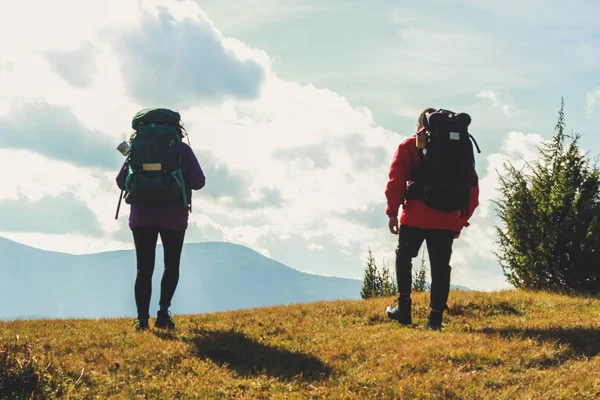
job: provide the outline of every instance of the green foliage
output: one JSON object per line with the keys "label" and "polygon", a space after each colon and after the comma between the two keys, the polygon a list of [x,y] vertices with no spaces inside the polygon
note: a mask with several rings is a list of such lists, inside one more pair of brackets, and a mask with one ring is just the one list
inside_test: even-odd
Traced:
{"label": "green foliage", "polygon": [[381,297],[387,297],[396,295],[398,291],[396,280],[390,271],[390,269],[384,261],[382,268],[381,278],[382,284],[382,290]]}
{"label": "green foliage", "polygon": [[377,297],[381,291],[381,287],[380,278],[372,252],[369,247],[368,251],[367,262],[365,268],[365,273],[363,281],[363,286],[361,290],[361,297],[364,299],[370,298]]}
{"label": "green foliage", "polygon": [[413,276],[412,289],[413,292],[424,292],[426,289],[426,274],[425,253],[425,249],[423,249],[422,257],[420,266],[418,270],[416,270]]}
{"label": "green foliage", "polygon": [[395,282],[395,279],[390,272],[390,270],[385,263],[384,263],[381,273],[378,269],[374,258],[370,249],[368,249],[367,261],[365,267],[365,272],[363,280],[363,286],[361,290],[361,297],[364,299],[378,297],[386,297],[394,295],[397,293],[397,286]]}
{"label": "green foliage", "polygon": [[600,331],[598,327],[599,298],[513,290],[496,292],[454,292],[450,298],[444,332],[433,334],[425,329],[430,297],[426,292],[412,295],[414,327],[406,329],[386,317],[384,311],[390,299],[326,301],[197,315],[173,315],[178,329],[167,332],[151,327],[150,331],[136,332],[131,319],[15,320],[0,322],[0,375],[10,387],[8,391],[0,386],[0,399],[111,399],[495,399],[600,399]]}
{"label": "green foliage", "polygon": [[[5,336],[3,337],[4,332],[0,332],[0,346],[0,399],[51,399],[74,398],[71,394],[77,391],[77,386],[89,382],[87,377],[83,378],[84,367],[79,371],[71,371],[56,365],[54,357],[39,354],[39,348],[34,352],[35,344],[27,341],[21,342],[19,334],[12,335],[12,341]],[[34,328],[43,330],[47,328],[45,323],[38,323]],[[49,331],[41,336],[52,338],[54,331]],[[46,344],[44,348],[48,349],[52,346]]]}
{"label": "green foliage", "polygon": [[502,227],[496,227],[500,247],[497,256],[507,280],[517,288],[571,292],[600,292],[600,174],[597,166],[591,166],[586,156],[578,147],[579,134],[565,134],[564,103],[562,101],[554,137],[549,143],[545,143],[540,147],[541,156],[536,160],[529,163],[521,170],[509,163],[504,165],[505,169],[499,176],[502,199],[496,202],[498,215],[503,223]]}
{"label": "green foliage", "polygon": [[36,360],[32,357],[30,346],[26,344],[4,344],[0,346],[0,398],[29,398],[34,391],[39,380],[39,375],[36,369]]}

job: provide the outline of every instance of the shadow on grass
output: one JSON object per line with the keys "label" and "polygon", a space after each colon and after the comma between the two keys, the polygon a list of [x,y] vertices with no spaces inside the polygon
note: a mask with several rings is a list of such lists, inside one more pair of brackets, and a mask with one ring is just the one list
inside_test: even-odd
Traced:
{"label": "shadow on grass", "polygon": [[33,394],[39,387],[43,386],[44,382],[40,382],[40,378],[36,368],[37,360],[31,353],[30,346],[26,343],[24,344],[4,345],[0,346],[0,398],[13,399],[25,399],[33,398]]}
{"label": "shadow on grass", "polygon": [[554,342],[569,346],[572,350],[575,356],[579,356],[594,357],[600,353],[600,331],[592,328],[571,328],[567,329],[561,328],[535,329],[501,328],[484,328],[479,332],[490,335],[499,335],[506,338],[529,338],[537,341],[540,343]]}
{"label": "shadow on grass", "polygon": [[153,335],[163,340],[168,340],[172,341],[174,340],[178,340],[179,338],[176,334],[176,332],[167,330],[161,330],[155,329],[151,331]]}
{"label": "shadow on grass", "polygon": [[191,341],[195,347],[196,355],[204,359],[209,359],[220,365],[226,365],[230,369],[235,371],[242,376],[265,375],[281,379],[300,379],[306,381],[317,381],[325,379],[332,373],[333,369],[313,355],[292,351],[260,342],[234,330],[220,331],[199,330],[196,337]]}
{"label": "shadow on grass", "polygon": [[502,302],[485,304],[475,303],[455,304],[450,307],[448,311],[448,315],[482,316],[489,316],[512,315],[520,316],[524,315],[524,311],[515,307],[515,306],[506,301]]}

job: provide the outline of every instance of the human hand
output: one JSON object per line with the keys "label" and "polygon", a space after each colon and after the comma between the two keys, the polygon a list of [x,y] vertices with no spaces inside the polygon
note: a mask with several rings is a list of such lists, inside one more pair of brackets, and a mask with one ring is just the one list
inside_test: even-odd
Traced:
{"label": "human hand", "polygon": [[395,235],[398,235],[399,233],[398,224],[399,226],[398,218],[396,217],[389,217],[389,221],[388,226],[391,233]]}

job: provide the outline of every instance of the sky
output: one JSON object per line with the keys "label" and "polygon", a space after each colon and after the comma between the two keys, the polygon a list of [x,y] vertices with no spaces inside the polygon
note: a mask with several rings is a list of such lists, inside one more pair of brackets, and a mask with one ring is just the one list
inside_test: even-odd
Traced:
{"label": "sky", "polygon": [[310,273],[362,279],[368,248],[372,250],[378,264],[392,267],[397,238],[388,232],[384,193],[390,163],[399,143],[414,133],[417,113],[426,106],[470,113],[472,119],[471,130],[483,152],[475,155],[481,188],[480,206],[454,246],[451,283],[481,290],[495,290],[509,287],[495,258],[497,218],[493,201],[499,197],[497,178],[507,160],[519,165],[537,156],[537,145],[552,138],[561,101],[564,97],[567,130],[584,135],[579,145],[593,157],[599,156],[600,139],[596,122],[600,115],[600,29],[596,23],[600,1],[508,0],[500,3],[481,0],[400,2],[395,1],[231,0],[226,1],[122,0],[88,1],[73,0],[0,2],[0,166],[3,172],[0,188],[0,236],[39,248],[77,254],[134,248],[127,222],[129,206],[123,205],[118,221],[114,217],[120,191],[113,181],[124,159],[115,147],[130,134],[131,118],[143,107],[165,107],[179,110],[207,180],[206,188],[194,194],[186,242],[226,241],[244,245],[293,268]]}

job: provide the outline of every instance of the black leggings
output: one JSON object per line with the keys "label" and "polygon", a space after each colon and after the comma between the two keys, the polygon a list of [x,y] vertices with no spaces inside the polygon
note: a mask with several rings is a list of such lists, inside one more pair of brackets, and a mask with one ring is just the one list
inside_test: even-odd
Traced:
{"label": "black leggings", "polygon": [[446,230],[414,228],[410,226],[400,225],[399,242],[396,252],[396,272],[399,292],[405,294],[411,294],[412,278],[412,259],[416,257],[423,242],[426,241],[431,270],[430,308],[444,311],[449,294],[451,269],[449,264],[452,252],[452,248],[455,232]]}
{"label": "black leggings", "polygon": [[137,263],[137,274],[135,284],[135,297],[138,315],[138,319],[145,319],[149,318],[149,310],[152,287],[152,278],[155,262],[155,253],[158,236],[160,233],[164,254],[164,271],[161,283],[161,294],[159,304],[164,307],[169,307],[179,279],[179,270],[181,254],[185,235],[185,230],[170,230],[148,227],[138,228],[132,230],[135,244]]}

